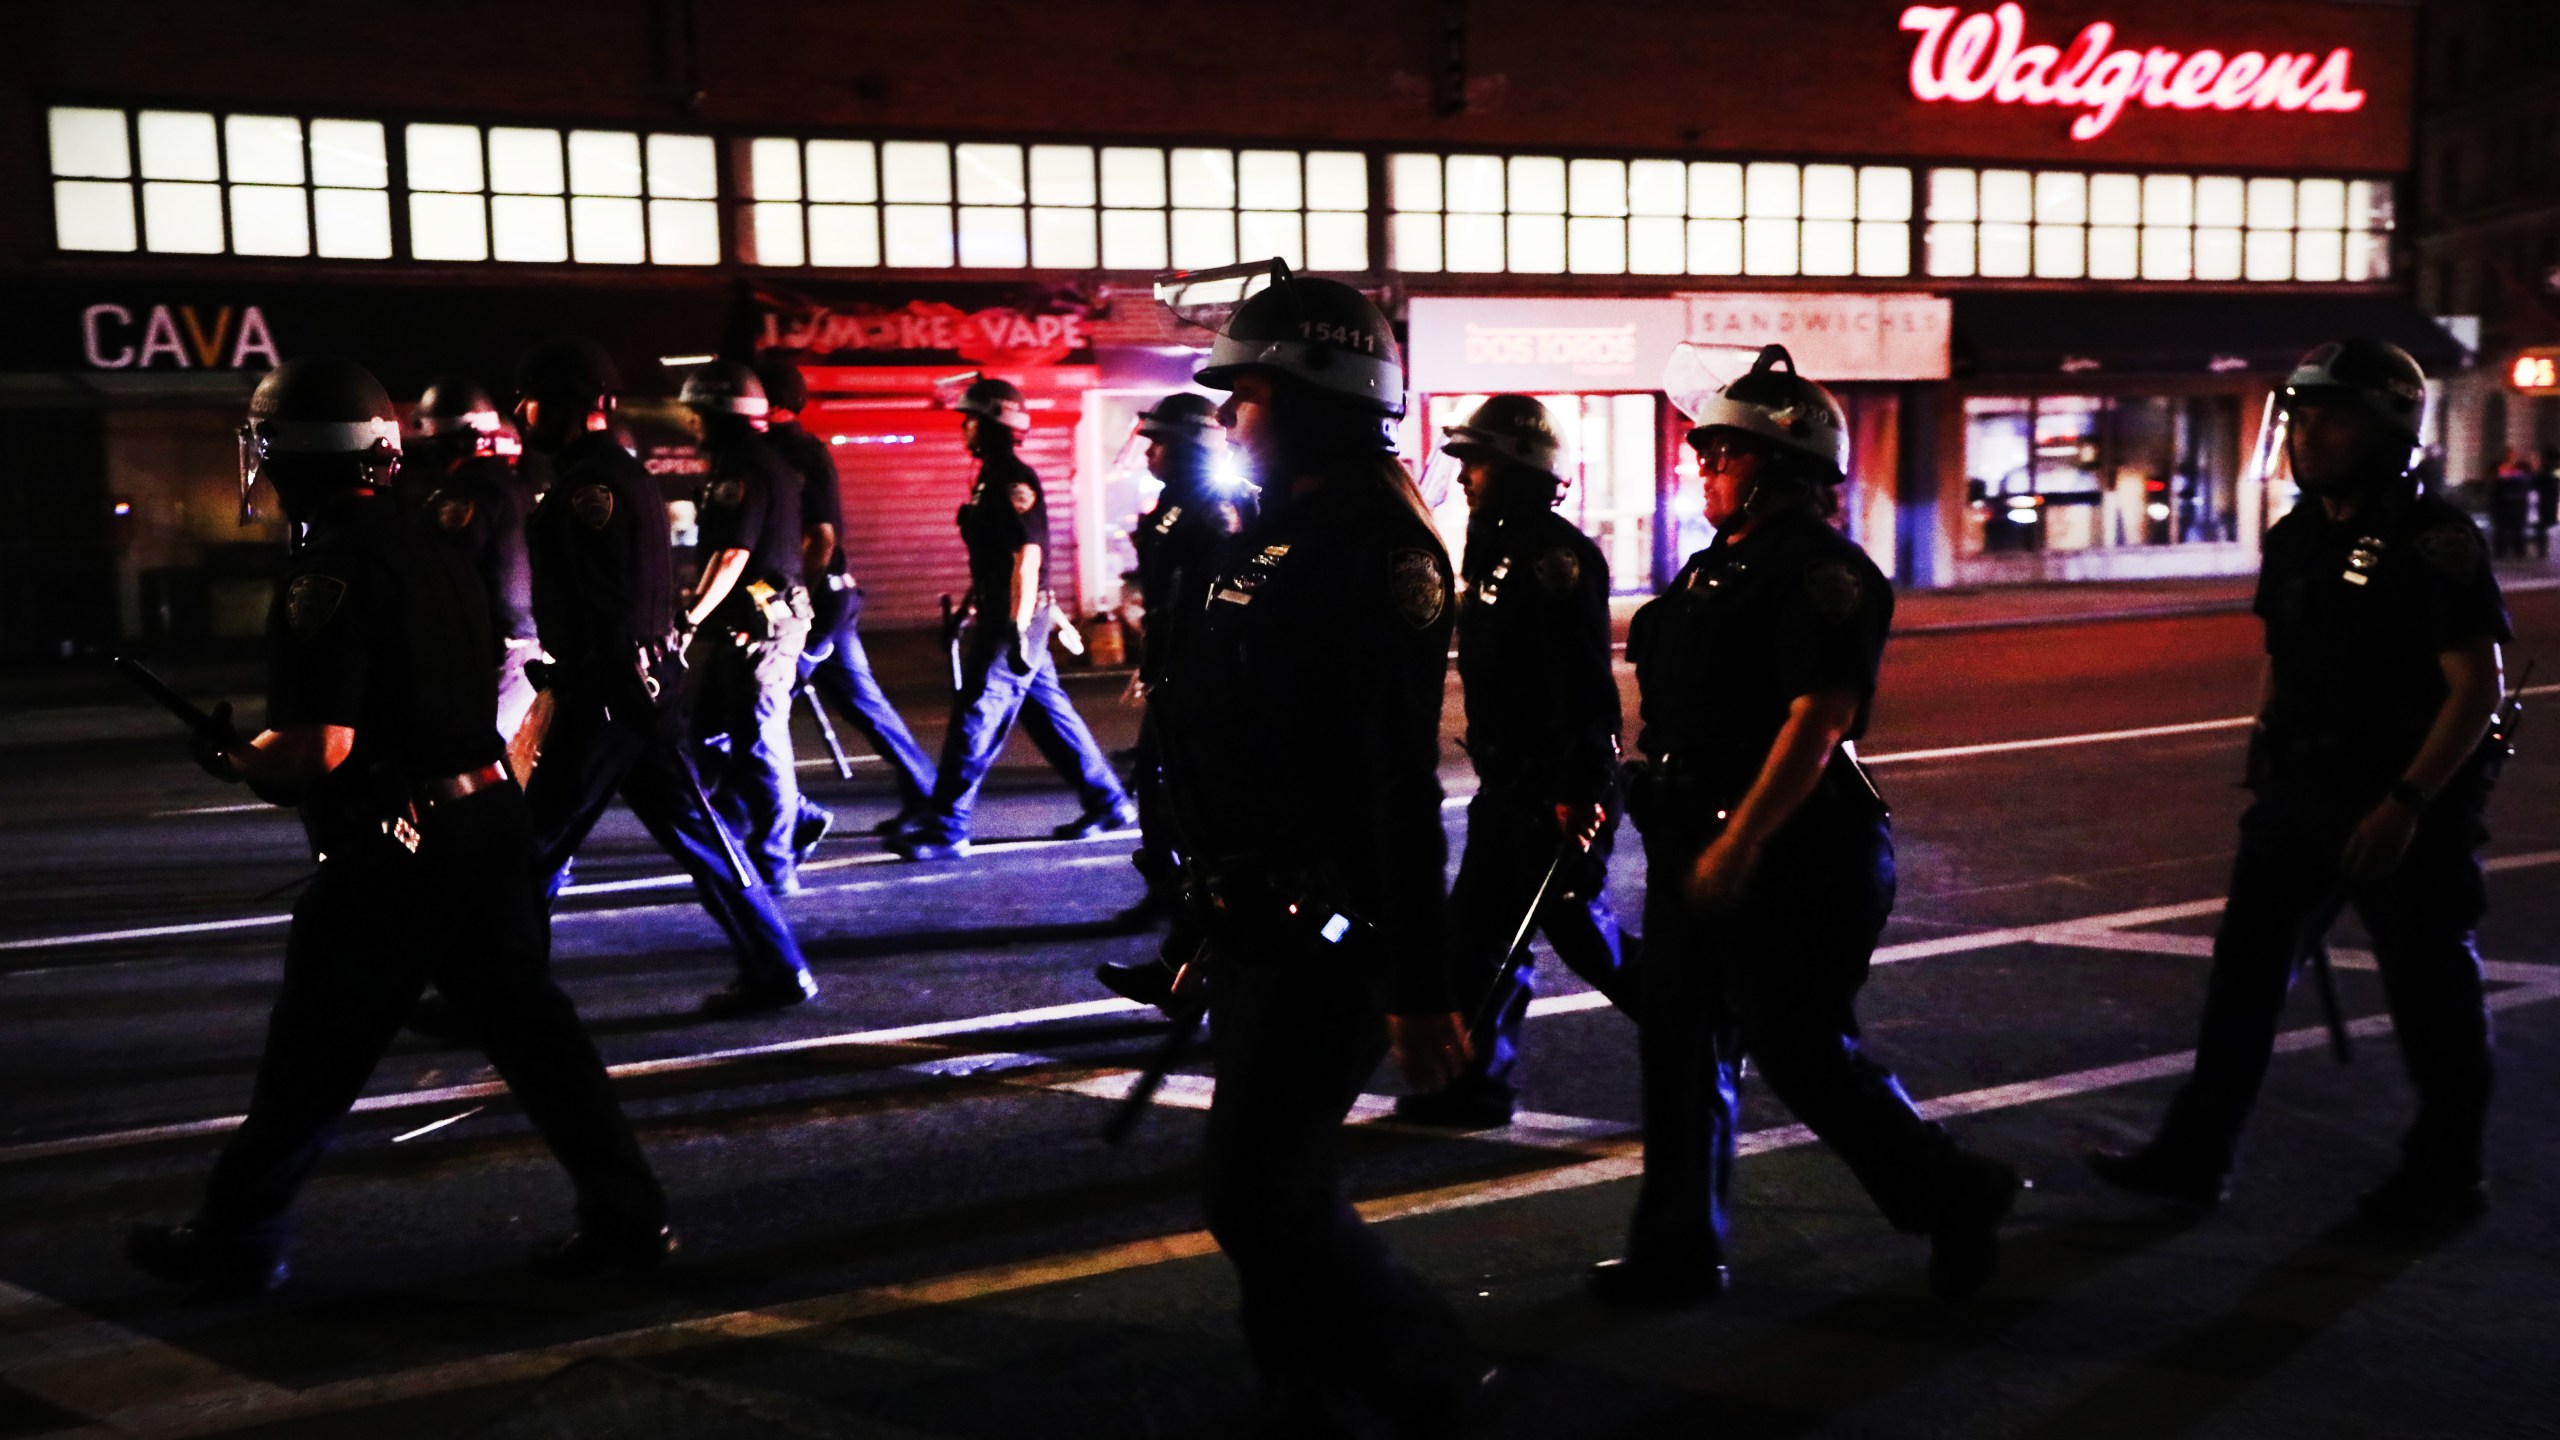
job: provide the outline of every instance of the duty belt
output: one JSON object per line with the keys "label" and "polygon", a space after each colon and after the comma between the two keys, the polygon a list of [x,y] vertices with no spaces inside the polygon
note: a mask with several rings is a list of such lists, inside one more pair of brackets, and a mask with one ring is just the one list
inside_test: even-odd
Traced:
{"label": "duty belt", "polygon": [[430,779],[416,783],[413,788],[418,800],[429,805],[452,802],[483,790],[509,781],[511,777],[502,761],[491,763],[475,770]]}
{"label": "duty belt", "polygon": [[1194,899],[1218,920],[1299,932],[1330,945],[1339,945],[1370,927],[1324,896],[1314,877],[1299,868],[1271,863],[1258,857],[1240,857],[1199,865],[1189,888]]}

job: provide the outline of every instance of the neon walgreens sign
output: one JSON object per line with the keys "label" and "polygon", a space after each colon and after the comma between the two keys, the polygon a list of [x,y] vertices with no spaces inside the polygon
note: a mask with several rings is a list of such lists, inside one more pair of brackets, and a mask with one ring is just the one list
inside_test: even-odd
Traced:
{"label": "neon walgreens sign", "polygon": [[2239,51],[2112,48],[2116,27],[2103,21],[2087,25],[2068,47],[2023,44],[2025,15],[2017,3],[2001,3],[1995,10],[1963,17],[1956,6],[1914,5],[1903,11],[1899,28],[1919,35],[1910,70],[1910,92],[1923,102],[2059,105],[2085,109],[2069,128],[2074,141],[2090,141],[2106,131],[2129,103],[2161,109],[2353,112],[2365,105],[2365,92],[2350,88],[2351,50],[2337,47],[2326,55]]}

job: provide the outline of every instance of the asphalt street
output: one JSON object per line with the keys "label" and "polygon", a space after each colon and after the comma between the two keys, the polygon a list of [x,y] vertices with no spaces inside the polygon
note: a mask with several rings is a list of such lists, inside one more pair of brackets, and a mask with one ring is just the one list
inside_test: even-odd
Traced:
{"label": "asphalt street", "polygon": [[[968,860],[910,866],[855,838],[830,841],[788,911],[826,989],[783,1016],[703,1024],[691,1007],[731,971],[715,930],[627,814],[600,827],[555,922],[555,967],[593,1029],[676,1206],[681,1258],[652,1284],[574,1287],[526,1277],[525,1251],[568,1222],[568,1187],[478,1054],[403,1038],[301,1204],[291,1285],[262,1302],[184,1306],[118,1257],[127,1226],[182,1217],[246,1099],[304,851],[294,821],[200,777],[176,740],[58,736],[0,749],[0,1440],[36,1435],[1124,1437],[1227,1436],[1254,1397],[1225,1265],[1199,1227],[1193,1164],[1209,1078],[1177,1075],[1126,1148],[1094,1135],[1163,1026],[1093,983],[1091,967],[1153,945],[1110,921],[1138,892],[1125,837],[1047,841],[1075,803],[1017,739]],[[2346,1225],[2356,1194],[2389,1170],[2410,1105],[2376,982],[2351,920],[2335,936],[2356,1058],[2332,1061],[2309,993],[2298,994],[2230,1204],[2198,1222],[2105,1191],[2078,1154],[2143,1136],[2184,1069],[2232,842],[2258,628],[2240,613],[1916,633],[1894,641],[1867,753],[1896,812],[1903,890],[1864,1004],[1869,1035],[1928,1109],[2032,1176],[1991,1291],[1960,1307],[1927,1297],[1922,1242],[1890,1232],[1840,1165],[1751,1087],[1730,1296],[1676,1317],[1627,1317],[1583,1298],[1583,1269],[1617,1250],[1639,1164],[1633,1031],[1551,963],[1527,1043],[1525,1112],[1510,1129],[1452,1138],[1381,1119],[1399,1081],[1382,1070],[1346,1143],[1355,1193],[1391,1242],[1454,1300],[1501,1369],[1493,1434],[1508,1436],[2515,1436],[2560,1434],[2560,939],[2560,722],[2535,712],[2491,812],[2492,912],[2483,930],[2502,1047],[2488,1218],[2436,1245],[2385,1246]],[[2515,594],[2519,656],[2546,655],[2538,703],[2560,701],[2560,590]],[[890,808],[878,764],[802,773],[856,832]],[[1108,676],[1070,682],[1108,746],[1135,730]],[[1622,911],[1639,911],[1644,865],[1631,844],[1612,877]],[[1469,779],[1453,746],[1446,770],[1453,862]],[[933,694],[903,695],[929,748],[941,739]]]}

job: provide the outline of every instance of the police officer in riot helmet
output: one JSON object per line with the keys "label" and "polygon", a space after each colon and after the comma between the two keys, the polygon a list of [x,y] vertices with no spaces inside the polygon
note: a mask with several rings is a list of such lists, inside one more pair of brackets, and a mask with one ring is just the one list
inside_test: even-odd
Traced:
{"label": "police officer in riot helmet", "polygon": [[257,1293],[284,1279],[288,1206],[429,980],[457,1006],[577,1188],[579,1231],[536,1259],[546,1273],[579,1278],[652,1267],[671,1249],[663,1195],[611,1093],[601,1060],[547,969],[548,921],[526,878],[533,852],[524,798],[502,763],[488,666],[497,648],[483,583],[460,555],[403,518],[389,489],[401,450],[397,413],[376,379],[353,361],[311,356],[277,367],[256,387],[241,434],[244,506],[256,481],[271,484],[298,536],[279,576],[268,624],[271,659],[265,730],[245,740],[231,729],[227,704],[195,742],[196,761],[213,776],[298,808],[319,869],[294,909],[282,981],[247,1117],[214,1166],[201,1207],[187,1225],[138,1228],[127,1251],[144,1270],[209,1296]]}
{"label": "police officer in riot helmet", "polygon": [[891,850],[913,860],[946,859],[969,852],[977,795],[1017,717],[1052,768],[1075,785],[1082,805],[1077,816],[1054,829],[1060,838],[1078,838],[1127,828],[1137,821],[1136,806],[1060,683],[1048,645],[1059,616],[1048,584],[1053,554],[1044,493],[1035,472],[1015,452],[1032,423],[1020,388],[1002,379],[981,376],[970,381],[956,402],[963,442],[980,465],[956,521],[968,558],[971,588],[965,606],[966,634],[953,638],[955,681],[952,713],[932,794],[921,817],[888,837]]}
{"label": "police officer in riot helmet", "polygon": [[1204,974],[1217,1072],[1203,1159],[1206,1221],[1239,1274],[1246,1335],[1262,1378],[1271,1434],[1330,1434],[1378,1421],[1407,1436],[1467,1433],[1487,1372],[1468,1355],[1453,1312],[1367,1230],[1341,1192],[1338,1126],[1379,1060],[1392,1049],[1416,1087],[1446,1085],[1465,1062],[1466,1040],[1447,960],[1437,739],[1452,616],[1450,566],[1412,482],[1392,452],[1390,425],[1403,408],[1403,365],[1386,317],[1359,292],[1332,280],[1296,278],[1268,261],[1272,282],[1224,318],[1198,384],[1228,393],[1219,416],[1261,487],[1261,511],[1227,549],[1204,606],[1180,614],[1155,694],[1170,805],[1205,941],[1193,965]]}
{"label": "police officer in riot helmet", "polygon": [[503,649],[498,666],[498,727],[503,738],[513,739],[533,704],[535,693],[524,667],[539,652],[524,534],[528,507],[506,447],[502,417],[484,389],[468,376],[444,374],[430,380],[412,414],[418,437],[404,456],[399,487],[428,529],[459,549],[485,581]]}
{"label": "police officer in riot helmet", "polygon": [[1560,438],[1545,406],[1528,395],[1495,395],[1444,434],[1443,454],[1460,469],[1470,510],[1459,595],[1456,646],[1467,720],[1465,746],[1480,782],[1468,808],[1467,843],[1451,896],[1456,966],[1478,1027],[1466,1073],[1447,1089],[1401,1097],[1395,1113],[1406,1121],[1480,1129],[1510,1122],[1516,1091],[1512,1077],[1531,994],[1526,971],[1506,972],[1505,955],[1529,906],[1560,959],[1623,1009],[1633,1010],[1625,938],[1604,889],[1615,829],[1621,700],[1612,669],[1608,566],[1600,548],[1554,508],[1565,492]]}
{"label": "police officer in riot helmet", "polygon": [[1895,1078],[1867,1054],[1853,1012],[1897,879],[1887,810],[1853,755],[1866,726],[1894,602],[1884,575],[1828,522],[1849,458],[1844,411],[1829,391],[1798,374],[1784,347],[1768,345],[1745,374],[1697,405],[1687,442],[1698,452],[1713,540],[1633,622],[1628,649],[1641,687],[1643,760],[1628,805],[1645,838],[1649,875],[1638,1022],[1646,1166],[1625,1255],[1593,1272],[1593,1290],[1605,1302],[1645,1309],[1709,1300],[1724,1288],[1727,1214],[1737,1132],[1736,1088],[1745,1056],[1782,1102],[1843,1157],[1895,1228],[1931,1238],[1930,1285],[1939,1296],[1962,1299],[1986,1285],[1997,1260],[1997,1230],[2021,1183],[2009,1165],[1961,1151],[1941,1128],[1922,1119]]}
{"label": "police officer in riot helmet", "polygon": [[518,419],[529,446],[548,455],[555,479],[531,518],[529,537],[535,613],[544,645],[553,658],[543,677],[556,706],[527,795],[540,845],[534,871],[539,894],[556,898],[576,851],[618,794],[661,847],[691,874],[700,901],[726,935],[739,966],[736,981],[703,1001],[708,1014],[735,1014],[795,1003],[815,993],[815,983],[772,893],[705,795],[685,737],[670,521],[657,481],[613,433],[620,378],[610,356],[590,341],[571,339],[537,345],[517,365]]}
{"label": "police officer in riot helmet", "polygon": [[2398,1169],[2362,1199],[2362,1220],[2386,1233],[2428,1233],[2475,1218],[2487,1205],[2482,1145],[2495,1065],[2474,930],[2485,911],[2481,813],[2507,746],[2495,727],[2510,623],[2477,528],[2465,512],[2420,492],[2411,470],[2426,394],[2419,364],[2394,345],[2361,339],[2323,345],[2304,357],[2281,390],[2282,446],[2303,501],[2267,531],[2256,601],[2267,652],[2247,777],[2255,801],[2241,820],[2239,853],[2213,950],[2194,1069],[2148,1144],[2090,1158],[2100,1176],[2125,1189],[2202,1208],[2218,1204],[2270,1055],[2283,1000],[2305,954],[2346,906],[2354,907],[2370,936],[2403,1061],[2419,1096]]}
{"label": "police officer in riot helmet", "polygon": [[687,654],[701,674],[693,727],[717,778],[715,797],[768,885],[783,895],[799,890],[794,830],[802,816],[790,728],[791,699],[814,614],[803,580],[802,475],[771,448],[764,435],[770,403],[752,368],[736,361],[712,361],[689,372],[680,393],[708,468],[696,496],[702,567],[691,594],[683,598],[685,627],[705,627]]}
{"label": "police officer in riot helmet", "polygon": [[[807,387],[797,365],[777,352],[765,352],[753,367],[769,401],[767,442],[802,475],[803,575],[812,596],[811,637],[799,661],[801,685],[848,717],[890,769],[899,809],[877,828],[883,834],[921,813],[934,779],[933,766],[874,677],[857,627],[864,593],[848,565],[839,475],[828,446],[800,423]],[[793,837],[796,859],[804,862],[832,827],[833,817],[803,789]]]}
{"label": "police officer in riot helmet", "polygon": [[[1226,448],[1215,402],[1195,392],[1167,395],[1138,417],[1134,438],[1144,444],[1145,467],[1163,488],[1131,533],[1142,613],[1142,648],[1131,678],[1127,698],[1146,707],[1135,749],[1132,789],[1138,804],[1141,842],[1131,859],[1147,887],[1141,900],[1118,917],[1124,925],[1143,928],[1173,913],[1180,886],[1181,862],[1163,792],[1161,741],[1148,699],[1171,659],[1168,637],[1174,615],[1205,602],[1221,549],[1254,512],[1247,487],[1222,483],[1216,464]],[[1134,965],[1107,963],[1096,970],[1105,985],[1126,996],[1157,1004],[1167,1001],[1175,967],[1160,960]]]}

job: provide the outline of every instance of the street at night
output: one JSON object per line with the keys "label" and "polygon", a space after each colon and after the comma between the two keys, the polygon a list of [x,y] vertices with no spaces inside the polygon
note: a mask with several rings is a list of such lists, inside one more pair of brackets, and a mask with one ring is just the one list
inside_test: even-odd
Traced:
{"label": "street at night", "polygon": [[[1138,894],[1125,837],[1039,839],[1073,804],[1017,740],[967,860],[903,866],[859,839],[828,842],[787,904],[824,993],[780,1017],[702,1023],[691,1009],[731,968],[716,933],[629,818],[616,814],[582,856],[555,923],[555,961],[670,1192],[683,1249],[652,1281],[586,1287],[525,1279],[523,1250],[567,1221],[568,1191],[478,1054],[403,1037],[300,1205],[293,1282],[268,1300],[189,1307],[118,1260],[128,1225],[183,1215],[247,1095],[283,939],[281,892],[307,869],[296,825],[196,776],[148,709],[101,686],[8,717],[1,968],[0,1435],[439,1435],[1218,1436],[1253,1402],[1228,1270],[1199,1224],[1194,1160],[1209,1080],[1186,1066],[1123,1150],[1095,1135],[1165,1027],[1088,974],[1155,944],[1110,922]],[[1620,1247],[1639,1165],[1633,1029],[1553,964],[1528,1030],[1522,1109],[1509,1129],[1454,1137],[1381,1119],[1396,1082],[1382,1069],[1346,1140],[1351,1193],[1499,1362],[1491,1435],[2513,1436],[2547,1432],[2560,1391],[2547,1362],[2560,1243],[2560,886],[2560,749],[2532,722],[2488,814],[2492,907],[2482,931],[2500,1047],[2487,1218],[2437,1244],[2382,1244],[2348,1226],[2354,1196],[2389,1170],[2410,1095],[2353,922],[2334,937],[2355,1062],[2332,1062],[2308,984],[2295,996],[2228,1204],[2201,1221],[2105,1189],[2078,1156],[2142,1138],[2188,1063],[2209,937],[2229,868],[2259,631],[2225,587],[2173,591],[2211,613],[2053,624],[2054,594],[1907,601],[1866,753],[1895,811],[1902,891],[1863,1004],[1868,1036],[1931,1114],[2028,1175],[1997,1280],[1974,1302],[1946,1306],[1921,1288],[1922,1244],[1888,1230],[1842,1166],[1748,1082],[1728,1297],[1661,1319],[1607,1311],[1582,1294],[1582,1271]],[[2507,573],[2520,657],[2556,653],[2560,596],[2538,570]],[[810,783],[853,824],[887,812],[876,765]],[[1071,687],[1111,747],[1128,744],[1133,719],[1101,675]],[[940,737],[930,664],[896,688],[927,746]],[[1630,846],[1611,877],[1622,910],[1637,911],[1644,867]],[[1472,786],[1453,747],[1442,776],[1454,797]]]}
{"label": "street at night", "polygon": [[0,123],[0,1440],[2560,1440],[2560,135],[2560,4],[2550,0],[1304,0],[1262,8],[1116,0],[396,0],[31,2],[10,8]]}

